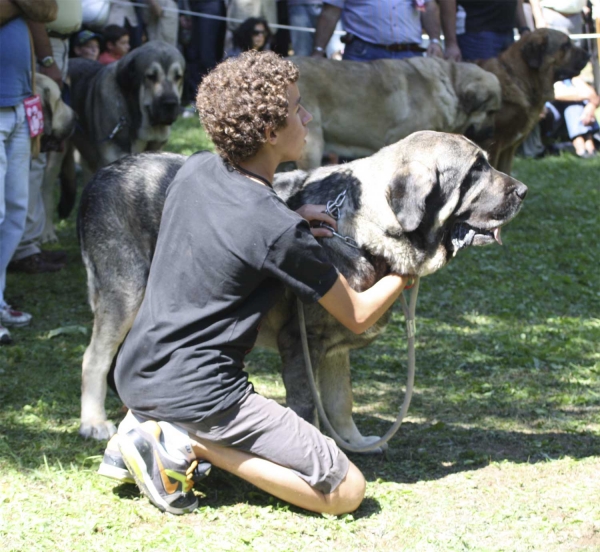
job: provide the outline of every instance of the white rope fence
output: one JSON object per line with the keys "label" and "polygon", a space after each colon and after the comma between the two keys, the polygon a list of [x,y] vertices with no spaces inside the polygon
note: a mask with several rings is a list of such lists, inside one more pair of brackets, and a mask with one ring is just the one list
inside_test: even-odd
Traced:
{"label": "white rope fence", "polygon": [[[174,12],[183,15],[228,22],[241,23],[245,20],[201,13],[186,10],[169,8],[164,7],[163,10],[169,12]],[[293,26],[273,23],[268,25],[275,29],[281,29],[315,33],[315,28]],[[137,2],[125,2],[117,0],[109,0],[109,3],[124,6],[131,6],[149,9],[149,4]],[[586,34],[575,34],[569,35],[571,39],[575,40],[586,39],[600,39],[600,33],[590,33]],[[333,34],[342,35],[347,34],[342,30],[335,30]]]}

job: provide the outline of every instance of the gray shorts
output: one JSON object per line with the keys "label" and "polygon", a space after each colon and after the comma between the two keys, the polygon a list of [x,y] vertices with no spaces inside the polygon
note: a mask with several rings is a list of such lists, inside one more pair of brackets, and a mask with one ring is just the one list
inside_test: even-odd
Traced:
{"label": "gray shorts", "polygon": [[313,488],[326,494],[335,490],[346,476],[349,468],[349,460],[332,439],[323,435],[318,429],[301,418],[293,411],[280,405],[274,401],[252,392],[245,397],[240,403],[225,411],[199,423],[180,423],[176,424],[201,439],[247,452],[290,469]]}

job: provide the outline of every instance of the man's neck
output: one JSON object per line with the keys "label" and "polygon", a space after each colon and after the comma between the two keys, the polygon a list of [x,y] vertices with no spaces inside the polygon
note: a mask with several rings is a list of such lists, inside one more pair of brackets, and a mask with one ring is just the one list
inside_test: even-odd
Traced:
{"label": "man's neck", "polygon": [[263,151],[259,151],[255,156],[237,164],[243,169],[257,175],[271,183],[273,182],[275,171],[280,162],[267,152]]}

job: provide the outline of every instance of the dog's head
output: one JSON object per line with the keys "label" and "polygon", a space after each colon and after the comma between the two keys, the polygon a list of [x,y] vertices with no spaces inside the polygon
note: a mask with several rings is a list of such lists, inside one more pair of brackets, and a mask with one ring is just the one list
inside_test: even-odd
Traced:
{"label": "dog's head", "polygon": [[36,92],[40,95],[41,99],[44,117],[44,133],[42,137],[42,151],[55,151],[61,149],[61,143],[72,134],[76,123],[76,114],[62,99],[61,94],[61,90],[54,80],[40,73],[36,73]]}
{"label": "dog's head", "polygon": [[452,130],[477,142],[487,140],[493,137],[495,116],[502,106],[502,92],[500,82],[495,75],[471,63],[452,63],[451,75],[461,110],[465,114],[465,118],[461,122],[461,127]]}
{"label": "dog's head", "polygon": [[515,179],[491,167],[485,153],[471,141],[462,136],[424,131],[415,133],[391,147],[399,168],[389,183],[387,197],[388,203],[399,225],[395,231],[388,229],[388,233],[410,243],[412,251],[396,262],[391,258],[392,270],[423,275],[431,273],[445,265],[461,249],[468,246],[478,246],[501,242],[501,228],[516,216],[527,193],[527,187]]}
{"label": "dog's head", "polygon": [[575,45],[566,34],[556,30],[543,28],[527,34],[518,41],[523,59],[531,69],[536,70],[543,74],[552,74],[553,82],[571,78],[578,75],[588,62],[589,56],[583,49]]}
{"label": "dog's head", "polygon": [[183,87],[183,80],[185,65],[184,58],[176,48],[160,41],[151,41],[135,49],[118,61],[116,72],[117,83],[123,92],[126,98],[131,99],[143,111],[142,118],[146,117],[150,126],[171,125],[179,115],[180,103]]}

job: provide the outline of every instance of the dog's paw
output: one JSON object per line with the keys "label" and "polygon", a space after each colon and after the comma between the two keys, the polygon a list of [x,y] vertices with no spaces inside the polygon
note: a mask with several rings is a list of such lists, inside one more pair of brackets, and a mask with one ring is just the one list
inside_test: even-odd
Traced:
{"label": "dog's paw", "polygon": [[104,422],[88,423],[81,422],[79,433],[81,436],[87,439],[108,440],[111,436],[115,434],[117,430],[115,425],[109,421],[102,421]]}
{"label": "dog's paw", "polygon": [[49,228],[45,228],[40,237],[42,243],[56,243],[59,241],[53,227]]}
{"label": "dog's paw", "polygon": [[[370,445],[378,441],[382,437],[376,436],[361,436],[361,439],[355,442],[352,442],[351,444],[358,447],[365,447]],[[388,447],[388,443],[384,443],[372,450],[359,453],[362,454],[383,454],[387,451]]]}

